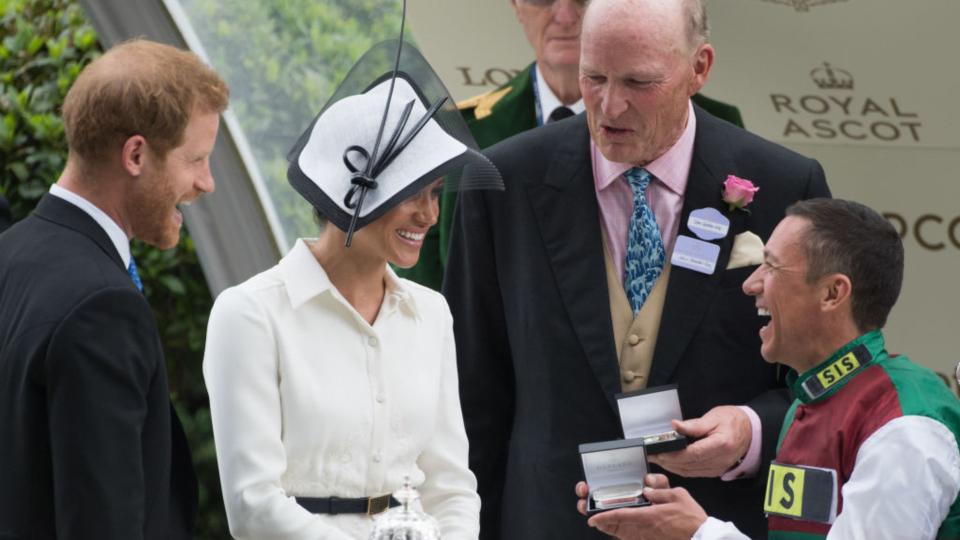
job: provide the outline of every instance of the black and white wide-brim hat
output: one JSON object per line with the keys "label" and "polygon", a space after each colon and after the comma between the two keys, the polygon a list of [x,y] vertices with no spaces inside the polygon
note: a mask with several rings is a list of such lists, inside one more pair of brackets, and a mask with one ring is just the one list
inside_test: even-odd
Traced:
{"label": "black and white wide-brim hat", "polygon": [[[479,151],[463,120],[436,74],[416,49],[404,42],[398,63],[386,70],[370,68],[397,52],[398,41],[381,43],[361,58],[334,95],[291,151],[288,179],[292,186],[332,224],[350,235],[381,216],[437,179],[444,177],[444,190],[477,189],[503,189],[503,182],[495,167]],[[359,93],[351,93],[370,72],[380,74]]]}

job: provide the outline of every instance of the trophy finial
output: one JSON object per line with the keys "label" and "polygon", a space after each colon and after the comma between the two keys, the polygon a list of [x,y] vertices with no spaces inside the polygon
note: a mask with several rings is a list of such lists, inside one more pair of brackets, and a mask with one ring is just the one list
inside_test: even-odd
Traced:
{"label": "trophy finial", "polygon": [[416,489],[412,487],[411,481],[409,475],[405,475],[403,485],[403,487],[394,493],[394,497],[400,503],[402,508],[406,511],[408,511],[414,502],[420,498]]}
{"label": "trophy finial", "polygon": [[419,497],[417,490],[413,486],[409,475],[405,475],[402,487],[393,493],[393,497],[398,501],[400,505],[377,516],[374,520],[374,525],[369,536],[369,540],[440,540],[439,526],[434,518],[418,510],[415,504]]}

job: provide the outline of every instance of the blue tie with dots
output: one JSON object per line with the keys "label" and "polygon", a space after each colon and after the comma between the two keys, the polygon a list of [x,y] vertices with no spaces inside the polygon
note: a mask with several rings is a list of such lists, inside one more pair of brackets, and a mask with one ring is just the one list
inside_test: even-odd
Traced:
{"label": "blue tie with dots", "polygon": [[142,293],[143,291],[143,285],[140,278],[137,270],[137,266],[134,259],[131,256],[130,262],[127,269],[130,277],[138,290]]}
{"label": "blue tie with dots", "polygon": [[629,227],[625,260],[624,290],[634,313],[638,313],[649,295],[662,271],[665,260],[665,250],[655,216],[647,201],[646,192],[653,176],[643,168],[632,168],[624,174],[634,195],[633,210]]}

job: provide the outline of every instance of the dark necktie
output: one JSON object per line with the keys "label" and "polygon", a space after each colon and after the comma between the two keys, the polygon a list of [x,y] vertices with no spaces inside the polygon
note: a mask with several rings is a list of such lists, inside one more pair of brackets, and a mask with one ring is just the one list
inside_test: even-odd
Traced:
{"label": "dark necktie", "polygon": [[625,257],[625,271],[624,288],[634,313],[639,312],[661,273],[665,262],[665,250],[655,216],[647,201],[646,191],[652,179],[651,173],[642,168],[632,168],[624,174],[634,195],[634,209],[629,226],[627,247]]}
{"label": "dark necktie", "polygon": [[128,273],[136,287],[142,294],[143,291],[143,286],[137,270],[137,266],[134,259],[131,256],[130,262],[127,269]]}
{"label": "dark necktie", "polygon": [[555,122],[569,117],[574,115],[574,112],[569,108],[565,106],[559,106],[553,110],[548,119],[548,123]]}

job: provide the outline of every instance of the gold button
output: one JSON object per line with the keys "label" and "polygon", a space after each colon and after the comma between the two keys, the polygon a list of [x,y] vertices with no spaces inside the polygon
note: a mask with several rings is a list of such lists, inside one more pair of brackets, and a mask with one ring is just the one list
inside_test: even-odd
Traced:
{"label": "gold button", "polygon": [[641,339],[638,335],[634,334],[630,334],[628,337],[628,341],[631,346],[635,346],[639,344],[642,340]]}

